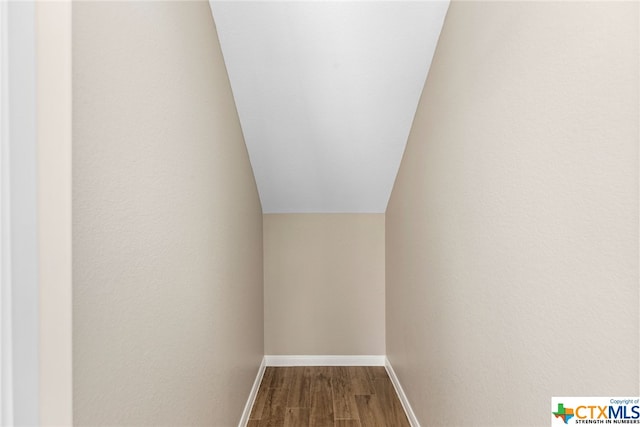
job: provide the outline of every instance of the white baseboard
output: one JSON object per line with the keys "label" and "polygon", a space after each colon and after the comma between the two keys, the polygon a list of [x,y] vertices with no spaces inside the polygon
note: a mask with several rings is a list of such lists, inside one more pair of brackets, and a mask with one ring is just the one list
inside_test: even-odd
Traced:
{"label": "white baseboard", "polygon": [[248,423],[252,408],[256,398],[266,367],[265,359],[264,356],[255,379],[248,399],[244,409],[239,423],[239,427],[245,427]]}
{"label": "white baseboard", "polygon": [[355,366],[385,366],[386,358],[384,355],[266,355],[265,360],[266,366]]}
{"label": "white baseboard", "polygon": [[410,424],[413,427],[420,427],[418,420],[409,402],[395,373],[389,360],[385,356],[385,367],[402,405],[404,409]]}

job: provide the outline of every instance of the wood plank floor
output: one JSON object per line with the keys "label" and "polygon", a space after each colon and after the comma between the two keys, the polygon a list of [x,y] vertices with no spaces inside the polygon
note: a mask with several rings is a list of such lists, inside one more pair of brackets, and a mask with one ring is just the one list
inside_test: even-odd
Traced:
{"label": "wood plank floor", "polygon": [[252,410],[247,427],[411,427],[384,367],[267,367]]}

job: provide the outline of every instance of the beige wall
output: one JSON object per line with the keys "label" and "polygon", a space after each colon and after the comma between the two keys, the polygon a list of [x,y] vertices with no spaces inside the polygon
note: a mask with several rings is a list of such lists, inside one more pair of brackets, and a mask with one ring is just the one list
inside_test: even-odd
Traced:
{"label": "beige wall", "polygon": [[265,333],[265,353],[271,355],[381,355],[385,352],[384,329],[384,214],[269,214],[264,216]]}
{"label": "beige wall", "polygon": [[71,193],[72,122],[71,19],[71,1],[57,1],[53,2],[36,2],[37,124],[38,164],[38,261],[40,322],[39,358],[40,380],[40,425],[66,426],[72,424],[72,214]]}
{"label": "beige wall", "polygon": [[638,3],[574,2],[455,2],[450,7],[386,215],[387,353],[422,425],[547,426],[551,396],[638,395],[639,330],[638,253],[638,57]]}
{"label": "beige wall", "polygon": [[228,426],[237,424],[263,355],[262,213],[208,2],[195,2],[77,2],[73,4],[73,366],[74,423],[78,425],[195,425]]}

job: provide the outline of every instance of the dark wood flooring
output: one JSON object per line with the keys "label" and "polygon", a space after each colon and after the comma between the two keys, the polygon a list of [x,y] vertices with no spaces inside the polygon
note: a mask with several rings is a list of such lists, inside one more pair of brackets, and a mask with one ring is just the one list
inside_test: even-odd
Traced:
{"label": "dark wood flooring", "polygon": [[267,367],[250,416],[248,427],[411,427],[384,367]]}

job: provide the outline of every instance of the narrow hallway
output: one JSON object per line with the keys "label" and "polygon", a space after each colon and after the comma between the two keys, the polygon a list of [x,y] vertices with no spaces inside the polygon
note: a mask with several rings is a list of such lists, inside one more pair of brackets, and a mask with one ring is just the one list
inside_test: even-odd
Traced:
{"label": "narrow hallway", "polygon": [[38,223],[31,302],[34,394],[14,396],[39,408],[40,425],[114,427],[419,426],[563,426],[569,412],[578,396],[638,397],[640,359],[638,150],[640,123],[640,6],[637,2],[347,1],[159,1],[65,2],[37,2],[29,17],[36,32],[37,152],[32,156]]}

